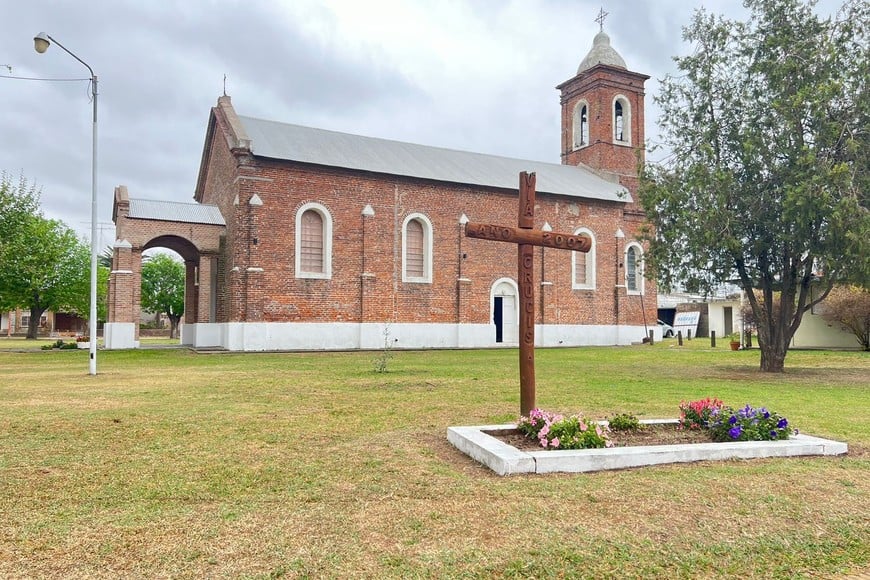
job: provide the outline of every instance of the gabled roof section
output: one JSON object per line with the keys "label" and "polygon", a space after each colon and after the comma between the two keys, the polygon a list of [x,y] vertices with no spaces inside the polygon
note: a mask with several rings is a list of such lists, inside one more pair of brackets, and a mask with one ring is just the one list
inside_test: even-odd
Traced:
{"label": "gabled roof section", "polygon": [[130,198],[128,218],[142,219],[225,226],[225,221],[218,207],[213,205],[154,200],[136,199]]}
{"label": "gabled roof section", "polygon": [[252,154],[256,156],[385,174],[496,188],[517,189],[519,173],[523,171],[536,172],[536,191],[575,197],[621,202],[633,201],[627,189],[615,182],[609,181],[582,167],[555,164],[481,154],[336,132],[242,116],[238,116]]}
{"label": "gabled roof section", "polygon": [[[226,95],[219,97],[216,105],[210,111],[196,187],[194,193],[194,199],[200,203],[203,199],[204,191],[210,165],[214,136],[217,131],[222,136],[231,151],[239,150],[250,151],[250,141],[232,105],[231,98]],[[220,116],[222,124],[227,129],[222,131],[218,126],[218,116]]]}

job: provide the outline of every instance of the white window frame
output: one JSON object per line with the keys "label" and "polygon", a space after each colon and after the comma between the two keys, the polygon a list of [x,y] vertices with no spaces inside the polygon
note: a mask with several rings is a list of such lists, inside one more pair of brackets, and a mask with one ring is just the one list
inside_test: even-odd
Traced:
{"label": "white window frame", "polygon": [[[332,279],[332,249],[333,223],[331,215],[328,209],[319,203],[309,202],[300,207],[296,212],[295,223],[295,277],[301,279]],[[301,243],[302,231],[301,222],[303,214],[310,210],[319,213],[322,219],[323,225],[323,272],[301,272]]]}
{"label": "white window frame", "polygon": [[597,245],[594,233],[586,227],[574,230],[574,235],[581,235],[588,236],[591,240],[592,244],[590,250],[586,254],[586,283],[581,284],[577,282],[577,252],[573,252],[571,257],[572,277],[572,289],[585,290],[596,290],[596,257]]}
{"label": "white window frame", "polygon": [[[402,226],[402,281],[410,283],[432,283],[433,247],[433,228],[431,222],[428,217],[420,213],[412,213],[405,217]],[[420,221],[423,227],[423,239],[424,277],[407,276],[407,238],[407,225],[411,220],[416,220]]]}
{"label": "white window frame", "polygon": [[[585,100],[580,100],[575,104],[572,116],[572,149],[577,150],[588,146],[591,139],[590,112],[590,104]],[[586,125],[587,140],[585,143],[578,141],[578,137],[581,141],[583,139],[580,112],[585,105],[587,114]]]}
{"label": "white window frame", "polygon": [[[612,126],[612,137],[613,143],[623,145],[631,145],[632,142],[631,119],[632,114],[630,100],[623,94],[616,94],[613,99],[611,104]],[[616,136],[617,134],[616,113],[615,108],[617,101],[622,105],[623,113],[623,139],[619,140]]]}
{"label": "white window frame", "polygon": [[[644,262],[644,251],[642,246],[637,242],[632,242],[626,245],[624,254],[625,272],[624,281],[627,294],[632,295],[643,295],[645,291]],[[633,290],[629,288],[629,279],[628,256],[630,248],[636,249],[636,262],[635,271],[637,288]]]}

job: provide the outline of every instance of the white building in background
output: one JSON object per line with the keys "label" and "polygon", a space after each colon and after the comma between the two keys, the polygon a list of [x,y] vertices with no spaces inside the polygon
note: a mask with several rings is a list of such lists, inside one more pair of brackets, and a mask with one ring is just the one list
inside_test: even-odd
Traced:
{"label": "white building in background", "polygon": [[[697,310],[702,313],[697,335],[710,337],[710,332],[715,332],[717,338],[723,338],[733,333],[740,333],[742,339],[744,334],[742,311],[744,301],[742,292],[739,299],[714,297],[706,299],[702,296],[677,293],[673,294],[660,294],[658,298],[659,312],[662,319],[662,312],[673,312]],[[801,349],[856,349],[860,348],[857,338],[847,329],[840,324],[827,321],[821,314],[824,302],[804,314],[800,326],[791,341],[790,348]],[[757,339],[753,338],[752,344],[757,347]],[[670,324],[672,320],[664,320]]]}

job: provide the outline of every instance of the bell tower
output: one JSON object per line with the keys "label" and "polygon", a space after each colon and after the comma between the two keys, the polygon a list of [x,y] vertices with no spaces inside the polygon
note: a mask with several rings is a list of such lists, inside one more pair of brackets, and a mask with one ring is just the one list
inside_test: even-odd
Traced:
{"label": "bell tower", "polygon": [[597,20],[601,25],[601,30],[594,38],[592,48],[580,64],[574,77],[556,87],[560,91],[562,111],[561,160],[564,165],[585,165],[595,170],[615,174],[623,185],[634,193],[637,183],[637,163],[644,158],[644,83],[650,76],[627,70],[624,59],[611,47],[609,37],[603,30],[603,17],[607,14],[602,12]]}

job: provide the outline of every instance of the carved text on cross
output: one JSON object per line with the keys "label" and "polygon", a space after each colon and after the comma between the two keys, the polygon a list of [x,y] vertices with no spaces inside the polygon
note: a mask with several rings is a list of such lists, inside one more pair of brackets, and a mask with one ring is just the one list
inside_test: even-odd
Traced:
{"label": "carved text on cross", "polygon": [[518,244],[518,280],[520,288],[520,315],[519,319],[520,341],[520,414],[527,415],[535,406],[534,335],[534,309],[533,250],[534,246],[540,246],[586,252],[591,249],[591,240],[587,237],[578,235],[543,231],[534,229],[534,214],[536,173],[521,172],[520,176],[518,228],[489,224],[467,223],[465,227],[465,236],[494,241],[500,241]]}

